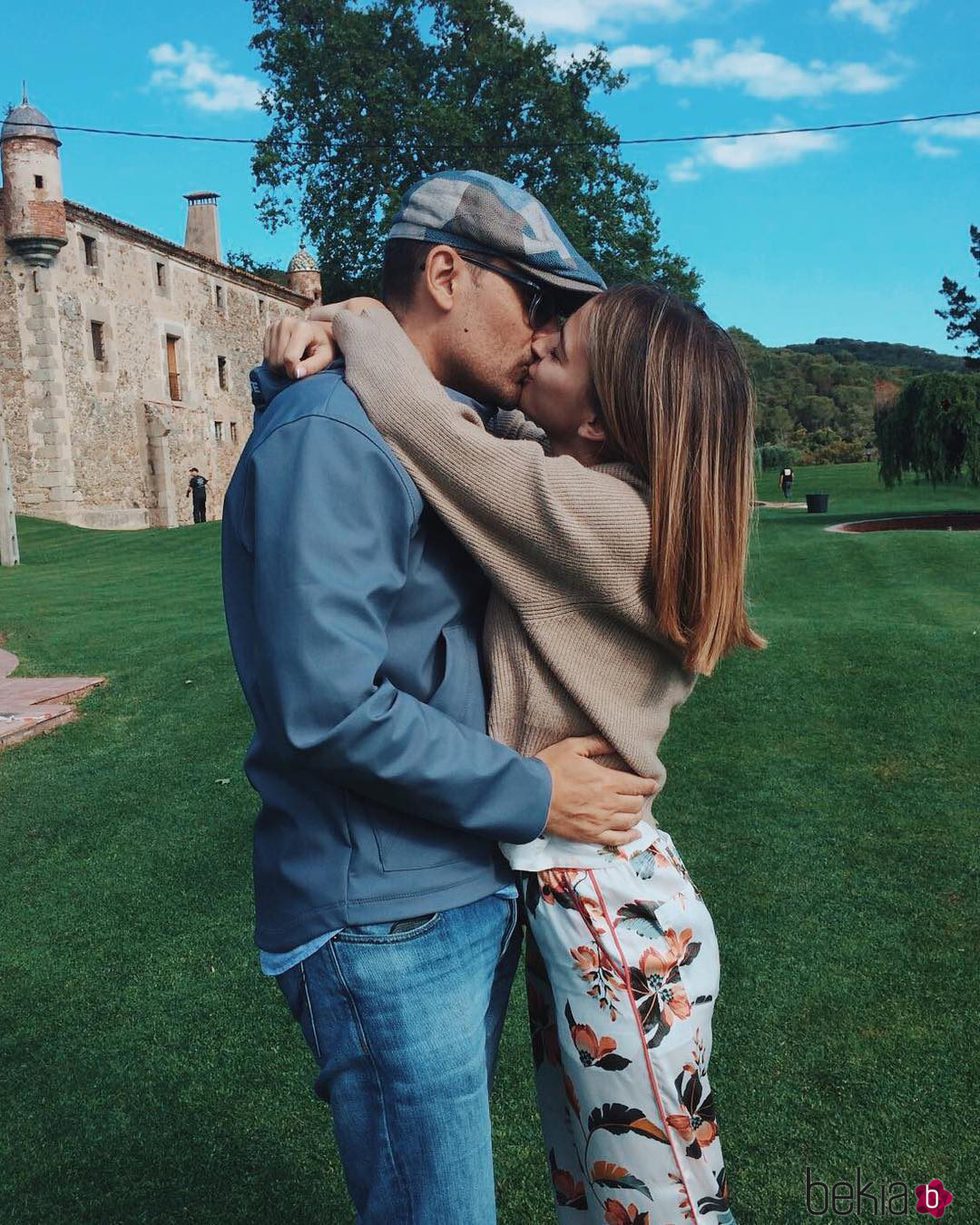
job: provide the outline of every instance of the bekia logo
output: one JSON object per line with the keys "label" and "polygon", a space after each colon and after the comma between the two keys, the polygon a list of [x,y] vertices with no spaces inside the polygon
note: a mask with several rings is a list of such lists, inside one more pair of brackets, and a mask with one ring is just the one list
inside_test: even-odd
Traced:
{"label": "bekia logo", "polygon": [[[912,1208],[908,1185],[898,1182],[876,1185],[871,1181],[863,1178],[861,1168],[857,1168],[853,1179],[840,1180],[829,1184],[813,1177],[810,1167],[805,1168],[806,1212],[813,1217],[859,1217],[863,1215],[878,1217],[908,1217]],[[953,1194],[945,1188],[941,1179],[933,1178],[929,1182],[915,1186],[915,1213],[941,1219],[954,1198]]]}
{"label": "bekia logo", "polygon": [[951,1204],[954,1197],[944,1186],[940,1178],[934,1178],[929,1183],[920,1185],[915,1188],[917,1198],[916,1205],[917,1213],[931,1216],[937,1220],[944,1216],[946,1208]]}

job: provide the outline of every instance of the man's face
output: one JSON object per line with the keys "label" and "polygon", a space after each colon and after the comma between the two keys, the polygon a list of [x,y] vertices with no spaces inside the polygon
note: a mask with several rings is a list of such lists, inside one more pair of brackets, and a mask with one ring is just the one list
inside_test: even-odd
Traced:
{"label": "man's face", "polygon": [[[458,277],[459,305],[453,312],[453,341],[451,353],[447,355],[445,383],[485,403],[516,406],[533,356],[532,345],[535,339],[557,330],[557,318],[534,330],[530,324],[528,310],[533,290],[485,268],[476,268],[461,259]],[[480,256],[496,267],[522,277],[526,275],[500,257]]]}
{"label": "man's face", "polygon": [[522,391],[520,406],[524,413],[544,429],[554,443],[564,447],[577,433],[581,425],[596,416],[596,409],[586,343],[589,316],[594,306],[591,299],[573,313],[556,333],[536,337],[533,346],[534,358]]}

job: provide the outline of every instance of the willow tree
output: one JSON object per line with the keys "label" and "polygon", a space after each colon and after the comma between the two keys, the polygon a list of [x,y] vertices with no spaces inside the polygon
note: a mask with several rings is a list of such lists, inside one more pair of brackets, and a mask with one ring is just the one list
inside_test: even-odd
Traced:
{"label": "willow tree", "polygon": [[914,473],[936,484],[956,480],[964,471],[972,484],[980,484],[980,375],[929,374],[910,380],[892,407],[878,414],[875,428],[880,457],[880,474],[886,485],[891,486],[906,473]]}
{"label": "willow tree", "polygon": [[520,184],[546,204],[576,247],[611,281],[659,278],[690,298],[697,298],[701,279],[687,261],[661,244],[659,221],[650,201],[657,184],[621,157],[616,130],[589,104],[592,97],[622,89],[628,78],[613,69],[601,47],[569,63],[558,62],[554,46],[542,37],[532,37],[505,0],[355,0],[253,0],[257,31],[251,42],[271,83],[262,104],[273,125],[253,156],[260,216],[270,229],[298,220],[319,251],[325,297],[377,289],[384,238],[401,194],[420,177],[446,168],[476,168]]}

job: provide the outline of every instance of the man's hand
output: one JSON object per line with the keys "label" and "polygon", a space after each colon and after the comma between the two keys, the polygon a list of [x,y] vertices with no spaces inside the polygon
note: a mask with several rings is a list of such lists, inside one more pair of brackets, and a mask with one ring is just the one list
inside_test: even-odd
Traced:
{"label": "man's hand", "polygon": [[598,737],[579,737],[564,740],[534,755],[547,764],[552,776],[552,798],[545,832],[575,841],[612,846],[624,845],[640,836],[635,827],[640,820],[646,797],[655,795],[660,787],[656,781],[602,766],[589,758],[615,752],[612,746]]}

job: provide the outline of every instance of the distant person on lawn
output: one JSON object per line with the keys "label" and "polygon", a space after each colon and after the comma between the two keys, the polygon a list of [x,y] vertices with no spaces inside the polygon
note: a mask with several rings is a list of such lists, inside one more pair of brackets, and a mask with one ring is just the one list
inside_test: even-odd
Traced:
{"label": "distant person on lawn", "polygon": [[185,496],[192,496],[193,519],[194,523],[202,523],[206,521],[206,507],[208,478],[203,477],[197,468],[190,468],[190,477],[188,487]]}
{"label": "distant person on lawn", "polygon": [[779,483],[785,499],[789,499],[791,495],[794,478],[794,473],[792,467],[785,467],[780,474]]}
{"label": "distant person on lawn", "polygon": [[[257,936],[263,970],[276,978],[320,1068],[315,1091],[329,1101],[345,1177],[360,1225],[492,1224],[495,1218],[488,1089],[519,951],[516,880],[497,844],[532,844],[542,833],[612,849],[629,841],[657,782],[589,760],[610,747],[595,735],[541,743],[525,755],[486,735],[486,704],[479,645],[490,586],[479,568],[427,504],[337,368],[295,383],[262,366],[252,374],[256,421],[226,494],[222,530],[224,595],[232,652],[256,726],[245,769],[262,802],[254,842]],[[604,286],[536,199],[491,175],[445,171],[417,184],[405,196],[386,245],[382,293],[426,366],[458,403],[479,414],[482,403],[515,404],[540,337],[554,334],[560,305],[572,310]],[[395,365],[385,375],[398,386],[403,372]]]}

